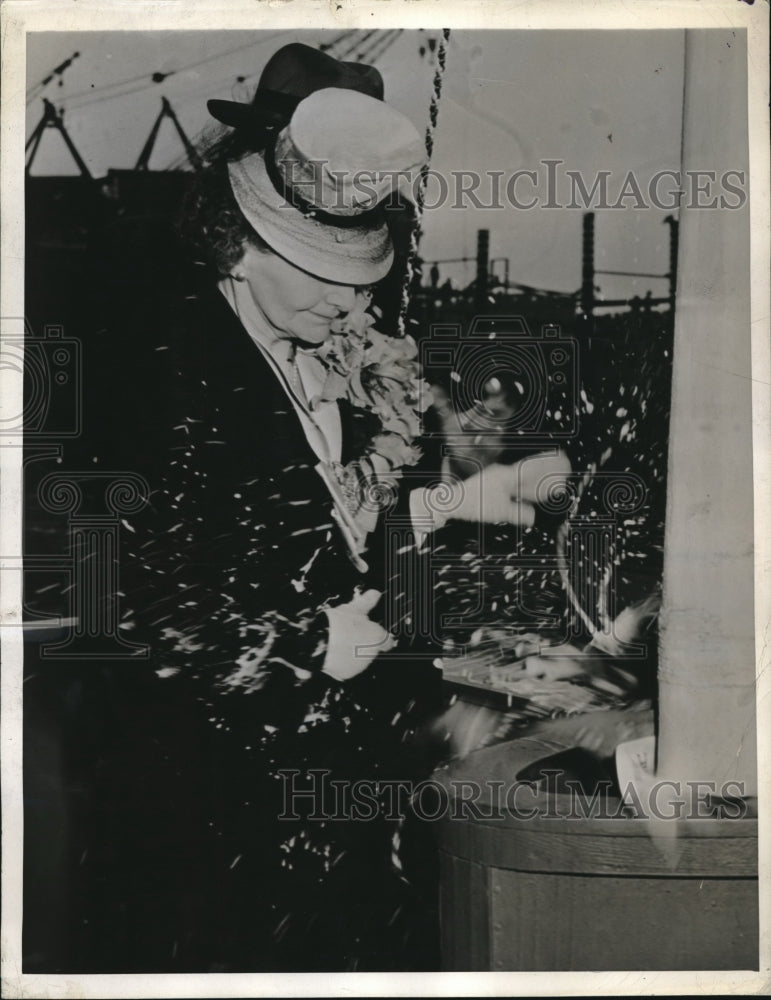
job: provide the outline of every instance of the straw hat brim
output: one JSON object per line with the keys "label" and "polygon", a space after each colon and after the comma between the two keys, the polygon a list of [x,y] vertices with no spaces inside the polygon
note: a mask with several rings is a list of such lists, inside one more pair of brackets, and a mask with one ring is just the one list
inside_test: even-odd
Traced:
{"label": "straw hat brim", "polygon": [[261,153],[256,153],[228,165],[231,186],[236,200],[244,216],[264,241],[278,254],[301,269],[327,281],[353,285],[371,285],[384,278],[390,270],[395,255],[386,223],[341,228],[321,222],[304,214],[287,201],[277,192],[270,179]]}

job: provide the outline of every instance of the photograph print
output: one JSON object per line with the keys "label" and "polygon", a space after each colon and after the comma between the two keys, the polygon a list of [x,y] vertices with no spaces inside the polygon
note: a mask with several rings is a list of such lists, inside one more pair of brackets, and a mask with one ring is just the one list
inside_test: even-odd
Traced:
{"label": "photograph print", "polygon": [[731,27],[644,30],[409,28],[288,30],[62,30],[26,33],[23,319],[3,320],[3,366],[24,373],[24,404],[3,432],[23,457],[23,911],[21,967],[23,974],[666,971],[759,969],[749,145],[747,30]]}

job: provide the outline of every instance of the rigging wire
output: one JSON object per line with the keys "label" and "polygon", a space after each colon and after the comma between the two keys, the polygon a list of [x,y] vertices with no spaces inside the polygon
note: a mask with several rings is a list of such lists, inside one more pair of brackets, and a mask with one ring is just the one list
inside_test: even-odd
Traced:
{"label": "rigging wire", "polygon": [[327,52],[350,37],[351,35],[355,34],[357,29],[348,29],[330,42],[326,43],[320,43],[318,47],[320,51]]}
{"label": "rigging wire", "polygon": [[366,52],[360,55],[358,61],[362,61],[365,57],[369,64],[373,64],[384,50],[389,46],[391,42],[398,34],[398,30],[388,30],[369,47]]}
{"label": "rigging wire", "polygon": [[369,39],[375,34],[377,29],[371,29],[373,30],[366,31],[361,38],[356,39],[345,51],[336,53],[336,58],[341,59],[346,59],[358,49],[366,44]]}
{"label": "rigging wire", "polygon": [[394,35],[386,41],[384,45],[375,53],[369,56],[372,63],[373,63],[382,58],[385,54],[399,38],[402,34],[404,29],[397,29]]}
{"label": "rigging wire", "polygon": [[253,78],[253,75],[239,74],[235,75],[231,73],[227,75],[213,80],[208,80],[196,88],[174,97],[174,106],[189,106],[192,102],[199,101],[204,95],[209,98],[222,94],[227,99],[232,99],[233,88],[235,84],[242,84]]}
{"label": "rigging wire", "polygon": [[56,102],[62,112],[67,111],[72,111],[111,100],[134,95],[146,90],[150,84],[144,82],[128,86],[124,85],[123,89],[103,95],[95,93],[89,98],[82,98],[73,103],[63,100]]}
{"label": "rigging wire", "polygon": [[[170,76],[185,72],[229,55],[252,48],[292,32],[286,30],[273,33],[259,40],[226,52],[222,52],[163,74],[159,72],[153,73],[148,81],[148,74],[108,84],[103,87],[81,91],[63,98],[59,103],[67,105],[67,110],[73,110],[104,101],[132,95],[146,89],[154,84],[162,83]],[[352,32],[347,30],[329,43],[326,47],[332,47]],[[199,93],[206,92],[204,87]]]}
{"label": "rigging wire", "polygon": [[68,69],[76,59],[80,57],[80,51],[75,51],[73,55],[55,67],[41,81],[27,89],[27,99],[26,103],[29,104],[35,97],[39,96],[53,79],[58,76],[59,78],[59,86],[63,86],[63,75],[66,69]]}
{"label": "rigging wire", "polygon": [[[210,95],[215,92],[221,82],[223,86],[227,82],[244,82],[257,76],[256,72],[247,76],[239,76],[234,78],[230,75],[219,79],[213,83],[209,82],[202,87],[175,100],[175,104],[182,105],[204,93]],[[209,122],[200,128],[191,141],[194,147],[200,152],[200,148],[208,142],[213,133],[217,133],[223,127]],[[356,33],[355,28],[342,33],[329,42],[319,46],[320,50],[328,51],[347,38]],[[164,170],[177,170],[188,160],[184,153],[171,160]],[[402,33],[400,28],[396,33],[396,37]],[[393,34],[389,30],[386,35]],[[381,50],[385,52],[387,45]]]}
{"label": "rigging wire", "polygon": [[370,53],[379,47],[383,41],[383,37],[389,35],[391,31],[386,31],[382,33],[375,32],[376,37],[367,45],[362,45],[356,57],[356,61],[360,62],[370,57]]}
{"label": "rigging wire", "polygon": [[[67,95],[58,103],[67,104],[80,98],[88,98],[71,106],[80,107],[97,101],[110,99],[114,96],[122,96],[163,82],[171,76],[180,74],[215,61],[258,46],[290,33],[289,29],[270,33],[264,37],[229,50],[223,51],[165,72],[157,71],[128,78],[95,88],[90,88]],[[125,87],[130,87],[134,84],[142,84],[130,90],[122,90]],[[115,90],[120,90],[117,94],[109,93]]]}

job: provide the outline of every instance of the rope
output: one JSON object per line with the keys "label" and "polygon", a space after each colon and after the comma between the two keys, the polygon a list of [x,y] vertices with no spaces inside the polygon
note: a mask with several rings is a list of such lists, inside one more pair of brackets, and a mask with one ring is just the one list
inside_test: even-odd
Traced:
{"label": "rope", "polygon": [[406,332],[406,317],[409,306],[410,292],[415,272],[415,262],[422,232],[422,215],[427,179],[434,147],[434,135],[438,119],[438,112],[446,66],[446,54],[451,30],[445,27],[442,31],[442,37],[437,54],[437,68],[434,75],[433,90],[429,110],[429,124],[426,129],[425,140],[427,159],[421,171],[419,186],[416,194],[415,219],[411,234],[404,281],[402,288],[401,306],[398,323],[399,335],[404,336]]}

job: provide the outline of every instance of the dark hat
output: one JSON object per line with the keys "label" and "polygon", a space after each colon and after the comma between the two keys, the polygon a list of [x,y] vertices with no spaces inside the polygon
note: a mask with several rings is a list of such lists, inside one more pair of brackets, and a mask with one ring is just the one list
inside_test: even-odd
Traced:
{"label": "dark hat", "polygon": [[238,128],[251,127],[258,129],[285,126],[299,102],[318,90],[329,88],[352,90],[382,101],[384,96],[383,80],[378,70],[362,63],[341,61],[320,50],[301,43],[290,43],[277,51],[264,68],[251,104],[214,99],[207,102],[208,109],[214,118],[227,125]]}

